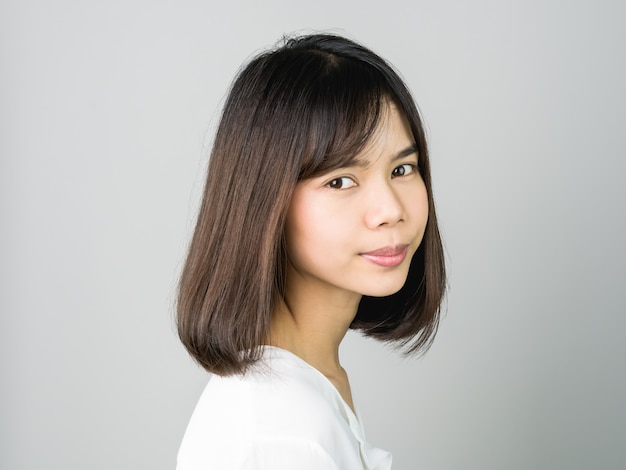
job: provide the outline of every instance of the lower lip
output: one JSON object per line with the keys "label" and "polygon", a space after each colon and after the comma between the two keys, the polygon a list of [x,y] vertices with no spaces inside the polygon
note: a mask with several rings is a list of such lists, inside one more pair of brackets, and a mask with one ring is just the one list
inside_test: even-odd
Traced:
{"label": "lower lip", "polygon": [[383,256],[381,255],[361,254],[361,256],[371,262],[380,266],[387,267],[394,267],[399,265],[403,262],[407,255],[408,247],[396,254]]}

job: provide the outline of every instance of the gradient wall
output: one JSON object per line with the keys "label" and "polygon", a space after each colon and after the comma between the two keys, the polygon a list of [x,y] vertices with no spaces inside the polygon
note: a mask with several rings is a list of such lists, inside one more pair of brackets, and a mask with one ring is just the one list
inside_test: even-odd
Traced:
{"label": "gradient wall", "polygon": [[349,334],[342,353],[371,442],[393,452],[396,469],[626,469],[626,298],[625,143],[626,113],[626,3],[615,1],[460,1],[235,2],[130,0],[104,2],[9,0],[0,4],[0,355],[0,467],[8,469],[172,469],[187,420],[208,377],[190,361],[176,337],[172,321],[175,284],[198,205],[208,150],[227,87],[243,61],[290,31],[340,31],[366,44],[394,63],[409,83],[425,117],[431,141],[435,192],[447,251],[451,287],[439,337],[423,359],[404,360],[376,343]]}

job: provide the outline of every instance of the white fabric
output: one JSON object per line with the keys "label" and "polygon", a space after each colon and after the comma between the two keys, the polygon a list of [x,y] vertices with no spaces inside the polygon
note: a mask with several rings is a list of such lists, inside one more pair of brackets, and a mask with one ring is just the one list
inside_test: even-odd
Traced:
{"label": "white fabric", "polygon": [[325,376],[297,356],[283,349],[265,346],[262,360],[255,367],[254,371],[244,376],[212,377],[202,395],[191,418],[178,453],[177,470],[390,470],[392,454],[367,444],[361,423],[334,386]]}

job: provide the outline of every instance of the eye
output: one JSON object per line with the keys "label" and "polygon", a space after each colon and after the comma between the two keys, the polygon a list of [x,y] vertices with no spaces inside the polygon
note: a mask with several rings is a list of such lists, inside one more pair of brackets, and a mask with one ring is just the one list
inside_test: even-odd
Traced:
{"label": "eye", "polygon": [[340,177],[331,180],[326,184],[329,188],[336,189],[347,189],[356,185],[355,181],[351,178],[347,177]]}
{"label": "eye", "polygon": [[404,176],[411,174],[417,171],[417,166],[413,164],[407,163],[405,163],[393,169],[392,174],[392,178]]}

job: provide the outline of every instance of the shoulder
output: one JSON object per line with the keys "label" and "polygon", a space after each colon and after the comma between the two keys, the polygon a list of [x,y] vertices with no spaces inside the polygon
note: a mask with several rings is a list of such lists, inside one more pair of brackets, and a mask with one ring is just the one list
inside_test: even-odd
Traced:
{"label": "shoulder", "polygon": [[245,426],[247,435],[258,435],[279,434],[286,431],[292,436],[296,435],[325,434],[335,429],[343,423],[348,424],[348,417],[335,389],[321,374],[305,363],[286,352],[274,349],[271,355],[267,355],[260,363],[244,376],[213,376],[206,387],[192,416],[192,420],[201,421],[209,428],[216,428],[219,424],[223,428],[239,428]]}
{"label": "shoulder", "polygon": [[[280,449],[281,461],[285,461],[290,452],[304,460],[304,455],[313,462],[328,459],[336,461],[335,457],[348,451],[358,453],[358,445],[355,441],[345,409],[332,385],[309,366],[283,353],[275,351],[246,376],[212,377],[204,391],[191,418],[179,452],[179,463],[184,460],[195,461],[209,458],[214,466],[220,458],[231,459],[233,455],[239,455],[241,459],[251,458],[255,461],[274,458],[272,449]],[[317,468],[332,468],[327,466]]]}

